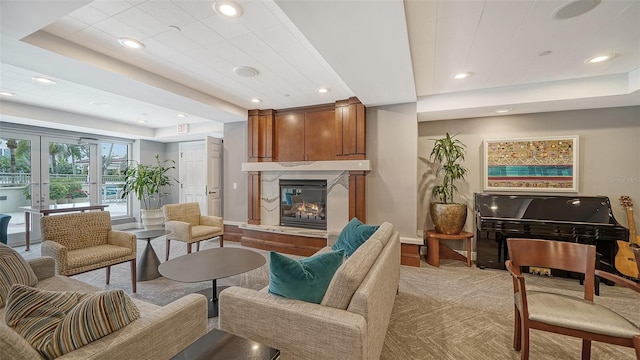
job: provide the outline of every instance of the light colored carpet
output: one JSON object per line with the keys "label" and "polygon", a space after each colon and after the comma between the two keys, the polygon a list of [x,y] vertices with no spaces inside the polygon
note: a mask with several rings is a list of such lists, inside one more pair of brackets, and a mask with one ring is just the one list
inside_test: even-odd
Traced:
{"label": "light colored carpet", "polygon": [[[439,268],[432,267],[423,262],[421,268],[402,266],[399,293],[396,298],[381,358],[386,360],[435,359],[468,360],[489,359],[519,359],[519,354],[512,349],[513,320],[512,287],[511,279],[506,271],[489,269],[467,268],[463,262],[443,260]],[[581,340],[534,330],[531,334],[530,359],[580,359]],[[138,293],[131,296],[159,305],[165,305],[184,295],[210,287],[212,282],[182,283],[161,277],[152,281],[138,282]],[[601,296],[596,297],[596,302],[612,308],[635,323],[640,325],[640,295],[625,288],[601,285]],[[102,288],[121,288],[131,294],[128,263],[112,267],[111,285],[105,285],[105,270],[99,270],[74,276],[78,279]],[[268,264],[260,268],[240,275],[219,280],[218,285],[235,285],[259,290],[268,284]],[[527,281],[534,286],[549,286],[560,292],[572,295],[580,295],[583,291],[578,282],[570,279],[528,276]],[[592,343],[592,359],[635,359],[634,351],[629,348],[598,343]],[[171,258],[183,255],[187,252],[184,243],[172,241]],[[165,242],[163,237],[152,241],[160,260],[164,261]],[[31,251],[25,252],[23,247],[15,248],[27,258],[40,257],[40,244],[34,244]],[[218,247],[218,240],[202,242],[201,249]],[[209,329],[217,327],[217,317],[209,320]],[[138,241],[138,254],[142,253],[146,241]],[[239,247],[238,243],[226,241],[224,246]],[[251,249],[262,254],[268,258],[268,252],[256,249]]]}

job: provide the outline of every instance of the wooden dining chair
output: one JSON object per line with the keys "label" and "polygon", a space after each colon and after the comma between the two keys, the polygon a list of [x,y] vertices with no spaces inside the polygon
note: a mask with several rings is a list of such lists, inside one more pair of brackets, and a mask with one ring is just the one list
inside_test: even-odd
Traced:
{"label": "wooden dining chair", "polygon": [[[582,360],[590,359],[591,341],[597,341],[634,348],[634,343],[640,341],[640,328],[613,311],[593,302],[595,275],[632,289],[640,293],[640,284],[620,277],[616,275],[595,269],[596,259],[596,246],[566,242],[532,239],[507,239],[509,258],[505,263],[512,276],[514,291],[514,349],[521,352],[521,360],[529,359],[529,339],[530,329],[534,329],[582,338]],[[527,290],[524,277],[521,272],[522,266],[534,266],[562,270],[584,274],[584,297],[580,298],[544,291]],[[636,354],[638,349],[636,344]]]}

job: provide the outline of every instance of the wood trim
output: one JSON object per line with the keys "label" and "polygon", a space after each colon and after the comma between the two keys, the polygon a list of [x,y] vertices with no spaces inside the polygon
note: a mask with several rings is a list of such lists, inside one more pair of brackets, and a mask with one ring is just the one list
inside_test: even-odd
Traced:
{"label": "wood trim", "polygon": [[251,224],[257,225],[261,223],[261,208],[260,204],[261,190],[261,172],[248,172],[248,223]]}
{"label": "wood trim", "polygon": [[243,229],[243,235],[241,239],[241,245],[270,251],[275,251],[288,254],[304,256],[311,256],[328,244],[325,238],[304,237],[286,234],[281,234]]}
{"label": "wood trim", "polygon": [[362,155],[366,154],[366,118],[364,105],[359,102],[355,104],[356,112],[356,153]]}
{"label": "wood trim", "polygon": [[345,108],[337,105],[336,101],[335,114],[335,154],[337,158],[343,155],[343,112]]}
{"label": "wood trim", "polygon": [[259,138],[260,142],[259,151],[259,157],[263,159],[262,161],[272,161],[273,156],[273,152],[274,124],[274,111],[271,109],[260,111],[259,120]]}
{"label": "wood trim", "polygon": [[366,222],[366,172],[362,171],[349,171],[349,220],[356,216],[361,222]]}
{"label": "wood trim", "polygon": [[225,242],[229,241],[240,242],[243,234],[242,230],[236,225],[230,225],[224,224],[223,236]]}
{"label": "wood trim", "polygon": [[[420,267],[420,246],[416,244],[401,244],[401,264],[404,265],[416,267]],[[225,239],[226,241],[226,236]]]}

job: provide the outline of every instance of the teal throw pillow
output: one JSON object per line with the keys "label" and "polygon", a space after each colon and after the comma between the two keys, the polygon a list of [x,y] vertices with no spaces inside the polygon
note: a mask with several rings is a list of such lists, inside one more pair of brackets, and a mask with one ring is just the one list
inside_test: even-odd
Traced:
{"label": "teal throw pillow", "polygon": [[321,254],[299,260],[296,260],[272,251],[270,254],[270,274],[269,293],[293,299],[316,303],[321,302],[334,274],[343,262],[344,255],[344,251],[338,251]]}
{"label": "teal throw pillow", "polygon": [[379,226],[367,225],[362,223],[361,221],[354,217],[342,230],[336,242],[331,249],[336,250],[345,250],[345,257],[349,257],[368,239],[378,230]]}

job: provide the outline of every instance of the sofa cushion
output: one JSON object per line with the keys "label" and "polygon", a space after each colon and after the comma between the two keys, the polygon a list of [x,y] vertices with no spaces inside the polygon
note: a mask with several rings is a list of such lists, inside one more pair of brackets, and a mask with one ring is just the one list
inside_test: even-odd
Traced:
{"label": "sofa cushion", "polygon": [[88,294],[66,291],[48,291],[20,285],[13,285],[7,300],[7,310],[5,316],[5,321],[46,359],[53,359],[87,344],[120,329],[140,316],[138,309],[122,290],[112,290]]}
{"label": "sofa cushion", "polygon": [[354,217],[342,230],[336,242],[331,249],[336,250],[345,250],[345,257],[349,257],[368,239],[378,230],[379,226],[367,225],[362,223],[361,221]]}
{"label": "sofa cushion", "polygon": [[293,299],[316,303],[320,303],[334,274],[343,261],[344,257],[344,251],[340,250],[316,255],[300,260],[296,260],[272,251],[270,254],[270,274],[269,293]]}
{"label": "sofa cushion", "polygon": [[352,256],[345,260],[343,264],[339,267],[329,285],[321,303],[323,305],[340,309],[347,309],[353,295],[369,271],[371,267],[378,257],[383,247],[381,241],[367,241],[355,251]]}
{"label": "sofa cushion", "polygon": [[19,284],[31,286],[36,285],[38,281],[37,277],[29,265],[15,250],[8,246],[0,243],[0,308],[4,306],[8,294],[13,284]]}

